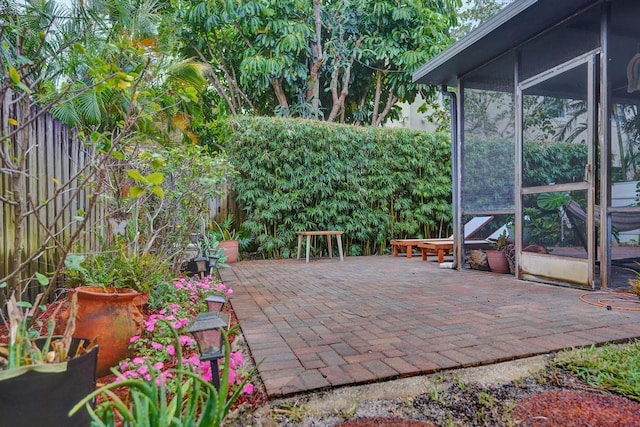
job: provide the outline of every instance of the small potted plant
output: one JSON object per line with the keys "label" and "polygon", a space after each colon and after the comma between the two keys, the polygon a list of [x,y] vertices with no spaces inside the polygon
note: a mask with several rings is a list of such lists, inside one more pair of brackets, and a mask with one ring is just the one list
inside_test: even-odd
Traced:
{"label": "small potted plant", "polygon": [[[85,408],[71,417],[67,414],[75,404],[87,394],[94,390],[96,385],[96,367],[98,348],[90,340],[72,338],[74,322],[68,321],[63,336],[52,336],[54,315],[49,321],[49,334],[41,338],[38,332],[29,326],[33,323],[34,309],[29,303],[17,302],[13,295],[7,302],[7,310],[9,321],[9,341],[5,344],[0,343],[0,427],[41,426],[88,426],[90,422],[90,414]],[[71,307],[72,311],[78,308],[74,298]]]}
{"label": "small potted plant", "polygon": [[492,245],[495,248],[486,251],[488,264],[492,272],[505,274],[510,272],[509,264],[507,258],[505,250],[508,243],[507,238],[507,234],[506,229]]}
{"label": "small potted plant", "polygon": [[213,226],[213,232],[218,242],[218,248],[223,249],[223,255],[226,256],[226,262],[231,263],[238,261],[239,243],[240,234],[234,229],[234,218],[230,215],[220,222],[212,221]]}
{"label": "small potted plant", "polygon": [[[98,358],[98,376],[109,374],[110,368],[126,357],[128,353],[130,337],[140,334],[143,317],[136,303],[140,293],[134,289],[122,287],[126,282],[122,282],[122,277],[118,275],[120,271],[112,264],[116,254],[102,255],[88,258],[81,255],[69,254],[65,261],[66,269],[65,274],[66,284],[72,286],[69,295],[77,295],[79,308],[76,317],[76,329],[74,335],[97,340],[101,348]],[[70,317],[72,313],[68,310],[63,313],[63,318]]]}

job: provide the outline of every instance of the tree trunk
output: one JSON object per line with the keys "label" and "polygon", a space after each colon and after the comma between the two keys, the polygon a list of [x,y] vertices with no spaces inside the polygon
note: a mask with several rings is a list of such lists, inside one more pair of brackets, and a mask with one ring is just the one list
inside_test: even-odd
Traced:
{"label": "tree trunk", "polygon": [[371,123],[372,126],[375,126],[378,120],[378,114],[381,95],[382,85],[382,71],[377,71],[375,95]]}
{"label": "tree trunk", "polygon": [[342,87],[339,95],[338,92],[338,83],[339,67],[335,72],[332,79],[331,87],[333,104],[332,109],[327,119],[327,122],[333,122],[338,114],[343,110],[346,97],[348,95],[349,89],[351,68],[355,58],[355,53],[361,44],[361,40],[357,40],[349,63],[345,68],[342,80]]}
{"label": "tree trunk", "polygon": [[319,102],[320,84],[318,77],[318,73],[324,61],[321,39],[322,35],[322,25],[320,9],[321,4],[321,0],[313,0],[314,8],[315,34],[316,41],[311,49],[314,60],[310,67],[310,75],[308,83],[308,87],[306,95],[306,99],[311,101],[313,114],[316,118],[320,117],[320,106]]}
{"label": "tree trunk", "polygon": [[284,110],[289,111],[289,106],[288,101],[285,93],[282,87],[282,78],[280,79],[271,78],[271,84],[273,88],[279,104]]}
{"label": "tree trunk", "polygon": [[379,115],[375,123],[375,126],[379,126],[381,125],[392,108],[398,100],[398,97],[394,96],[392,92],[390,91],[388,95],[387,102],[383,111]]}

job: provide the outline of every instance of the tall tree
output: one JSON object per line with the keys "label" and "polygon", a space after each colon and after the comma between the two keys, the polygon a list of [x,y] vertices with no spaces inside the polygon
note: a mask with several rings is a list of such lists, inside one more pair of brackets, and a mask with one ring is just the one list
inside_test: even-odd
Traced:
{"label": "tall tree", "polygon": [[458,25],[452,29],[452,37],[456,40],[460,39],[477,27],[488,20],[503,8],[515,0],[465,0],[463,7],[458,15]]}
{"label": "tall tree", "polygon": [[245,1],[211,0],[189,3],[176,0],[175,7],[183,26],[181,36],[186,52],[210,64],[213,70],[211,81],[219,99],[231,115],[249,111],[262,114],[316,118],[334,121],[379,125],[393,113],[393,108],[399,100],[412,101],[418,91],[426,92],[426,88],[411,83],[411,74],[420,65],[448,45],[450,39],[447,31],[456,21],[456,10],[461,0],[410,0],[402,2],[391,0],[349,0],[341,2],[314,0],[281,0]]}

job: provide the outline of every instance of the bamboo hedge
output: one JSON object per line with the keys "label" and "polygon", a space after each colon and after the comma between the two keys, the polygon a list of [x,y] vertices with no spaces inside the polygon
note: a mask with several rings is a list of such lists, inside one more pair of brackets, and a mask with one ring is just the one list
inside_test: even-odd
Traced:
{"label": "bamboo hedge", "polygon": [[[229,118],[223,125],[221,141],[239,173],[232,184],[243,217],[242,226],[253,239],[257,253],[264,258],[287,258],[297,255],[297,230],[342,230],[346,254],[353,255],[383,254],[390,238],[428,238],[449,235],[451,226],[451,152],[449,135],[397,129],[370,128],[331,124],[316,121],[254,117]],[[313,243],[315,252],[324,250],[324,237]]]}

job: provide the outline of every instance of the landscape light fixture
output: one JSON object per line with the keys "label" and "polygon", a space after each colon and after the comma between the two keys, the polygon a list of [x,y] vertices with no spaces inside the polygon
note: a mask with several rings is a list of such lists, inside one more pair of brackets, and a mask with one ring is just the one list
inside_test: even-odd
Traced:
{"label": "landscape light fixture", "polygon": [[218,311],[214,313],[201,313],[190,326],[187,331],[192,334],[197,344],[200,354],[200,361],[209,361],[211,365],[212,383],[218,391],[220,387],[220,382],[218,364],[218,359],[224,358],[224,344],[223,329],[228,326],[228,321],[224,320]]}
{"label": "landscape light fixture", "polygon": [[209,261],[209,268],[208,275],[212,276],[215,274],[217,280],[221,281],[221,277],[220,274],[217,264],[219,260],[219,256],[208,255]]}
{"label": "landscape light fixture", "polygon": [[224,306],[227,302],[227,298],[225,296],[213,294],[206,297],[205,300],[207,304],[208,310],[209,312],[218,313],[222,312]]}

